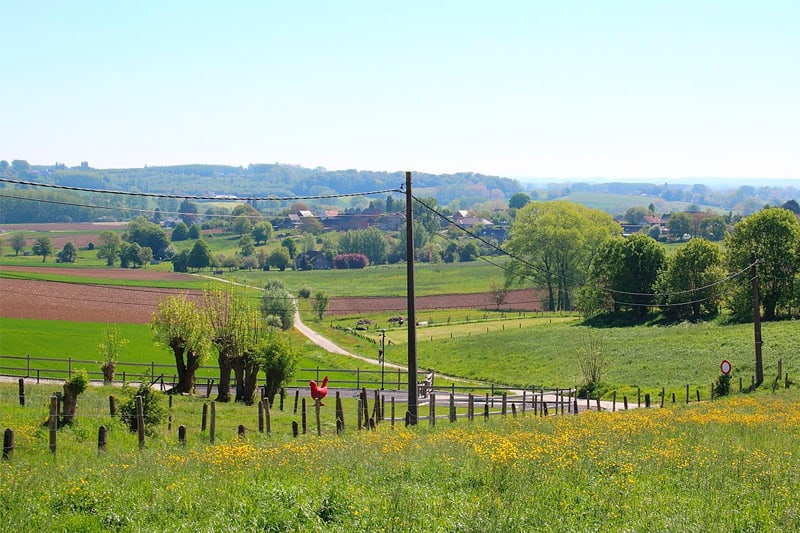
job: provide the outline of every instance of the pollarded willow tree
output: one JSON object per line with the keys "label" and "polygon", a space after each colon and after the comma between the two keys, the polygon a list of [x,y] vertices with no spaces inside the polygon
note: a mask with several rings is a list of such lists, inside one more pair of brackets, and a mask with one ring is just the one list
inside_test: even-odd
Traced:
{"label": "pollarded willow tree", "polygon": [[258,368],[253,362],[255,355],[254,345],[258,341],[261,324],[257,309],[250,305],[244,289],[235,284],[215,284],[203,290],[203,302],[202,311],[208,325],[211,342],[217,351],[220,374],[217,401],[230,402],[230,391],[231,375],[234,371],[237,380],[236,401],[248,401],[244,385],[246,378],[245,374],[257,374]]}
{"label": "pollarded willow tree", "polygon": [[[800,275],[800,222],[795,214],[789,210],[781,208],[768,208],[751,215],[739,222],[725,240],[729,273],[734,274],[748,268],[753,256],[758,262],[759,289],[764,321],[775,320],[782,311],[787,313],[792,304],[800,301],[799,291]],[[731,297],[729,303],[734,320],[747,321],[753,318],[753,302],[750,276],[739,276],[733,283]]]}
{"label": "pollarded willow tree", "polygon": [[512,262],[506,277],[509,285],[529,280],[547,290],[547,310],[569,310],[573,308],[573,297],[575,289],[586,281],[586,276],[589,266],[602,243],[621,233],[621,228],[609,214],[583,206],[563,201],[549,202],[530,202],[518,211],[506,247],[511,254],[523,260]]}
{"label": "pollarded willow tree", "polygon": [[198,305],[183,295],[170,296],[158,303],[158,311],[153,315],[150,326],[156,342],[172,350],[175,359],[178,378],[178,382],[172,393],[193,393],[195,386],[195,374],[204,359],[211,350],[211,343],[208,334],[208,325]]}

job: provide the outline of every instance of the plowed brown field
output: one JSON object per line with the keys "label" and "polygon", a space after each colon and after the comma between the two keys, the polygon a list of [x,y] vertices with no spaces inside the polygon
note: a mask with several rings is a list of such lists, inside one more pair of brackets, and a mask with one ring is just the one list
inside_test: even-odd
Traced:
{"label": "plowed brown field", "polygon": [[[170,294],[186,294],[191,298],[200,299],[200,291],[195,291],[134,287],[118,287],[57,282],[7,279],[0,279],[0,316],[11,318],[126,323],[148,323],[156,310],[158,302]],[[16,271],[47,272],[107,278],[149,280],[170,280],[192,278],[187,275],[141,269],[76,269],[47,267],[15,268]],[[408,309],[405,297],[363,297],[359,298],[331,298],[329,314],[354,314],[376,312],[396,312],[401,315]],[[416,298],[416,310],[463,308],[495,309],[488,294],[458,294],[456,295],[424,296]],[[533,311],[541,309],[538,296],[529,290],[511,292],[501,309]]]}

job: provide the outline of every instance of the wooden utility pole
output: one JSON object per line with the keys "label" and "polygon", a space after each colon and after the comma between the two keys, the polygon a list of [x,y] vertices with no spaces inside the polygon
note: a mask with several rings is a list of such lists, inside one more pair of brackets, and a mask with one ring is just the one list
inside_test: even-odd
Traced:
{"label": "wooden utility pole", "polygon": [[408,338],[407,342],[408,350],[408,408],[409,420],[410,425],[416,425],[418,420],[417,369],[416,334],[415,293],[414,270],[414,250],[413,215],[413,205],[411,171],[405,174],[406,180],[405,184],[406,200],[406,234],[407,244],[406,248],[407,274],[407,286]]}
{"label": "wooden utility pole", "polygon": [[750,269],[753,297],[753,318],[754,330],[755,352],[755,386],[757,387],[763,383],[762,339],[761,330],[760,303],[759,285],[759,281],[757,269],[757,260],[754,253],[750,256],[751,264]]}

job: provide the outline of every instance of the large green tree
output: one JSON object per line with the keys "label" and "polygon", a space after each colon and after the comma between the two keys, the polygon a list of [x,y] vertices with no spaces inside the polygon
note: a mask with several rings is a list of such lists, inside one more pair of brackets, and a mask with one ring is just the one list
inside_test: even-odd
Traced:
{"label": "large green tree", "polygon": [[116,261],[120,256],[122,240],[118,234],[109,230],[105,230],[98,236],[98,244],[96,247],[96,255],[98,259],[106,259],[106,266],[113,266]]}
{"label": "large green tree", "polygon": [[617,311],[631,308],[640,316],[646,315],[650,307],[656,305],[655,285],[659,274],[665,263],[665,253],[663,248],[651,237],[640,234],[635,234],[627,238],[617,237],[602,243],[590,265],[588,282],[582,293],[582,308],[588,312],[607,310]]}
{"label": "large green tree", "polygon": [[36,239],[32,249],[34,255],[41,255],[43,259],[42,261],[45,262],[47,256],[53,255],[54,249],[53,244],[50,238],[46,236],[43,236]]}
{"label": "large green tree", "polygon": [[20,251],[23,251],[27,243],[27,240],[24,234],[19,232],[11,235],[9,240],[9,244],[15,252],[15,256],[18,256]]}
{"label": "large green tree", "polygon": [[175,359],[178,378],[178,382],[172,392],[180,394],[185,393],[190,394],[194,392],[195,384],[195,375],[204,358],[210,352],[211,346],[208,330],[208,325],[198,305],[193,301],[189,300],[183,295],[167,297],[158,304],[158,311],[153,315],[150,326],[156,342],[171,350]]}
{"label": "large green tree", "polygon": [[[727,265],[730,275],[746,272],[753,256],[757,262],[760,298],[764,320],[775,320],[781,312],[789,312],[789,308],[798,298],[798,277],[800,273],[800,223],[795,215],[788,210],[779,208],[767,208],[747,217],[735,225],[732,232],[726,236]],[[750,275],[738,275],[732,283],[732,291],[729,303],[734,319],[738,321],[747,321],[753,319],[753,305]]]}
{"label": "large green tree", "polygon": [[74,263],[78,256],[78,251],[73,242],[69,240],[56,255],[57,262],[64,263]]}
{"label": "large green tree", "polygon": [[198,270],[209,267],[212,263],[212,255],[210,249],[203,239],[199,239],[195,243],[189,253],[187,260],[187,267]]}
{"label": "large green tree", "polygon": [[231,230],[240,235],[240,236],[253,230],[254,225],[261,221],[262,217],[261,213],[256,208],[249,204],[239,204],[233,209],[232,213]]}
{"label": "large green tree", "polygon": [[510,232],[510,238],[506,245],[508,251],[520,260],[511,262],[507,275],[509,284],[527,280],[536,287],[544,287],[547,292],[547,310],[562,310],[571,309],[574,289],[586,281],[586,271],[602,243],[621,233],[621,229],[608,214],[573,203],[562,201],[549,202],[531,202],[518,211]]}
{"label": "large green tree", "polygon": [[266,320],[270,317],[276,317],[280,324],[281,329],[285,331],[290,329],[294,324],[294,316],[296,311],[296,307],[292,296],[287,290],[282,282],[278,280],[271,280],[265,285],[263,295],[261,299],[261,311],[262,315]]}
{"label": "large green tree", "polygon": [[676,213],[672,213],[667,222],[667,227],[670,233],[672,240],[682,240],[684,235],[691,233],[693,225],[692,218],[686,212],[680,212]]}
{"label": "large green tree", "polygon": [[359,253],[367,256],[371,264],[382,264],[386,262],[388,245],[385,234],[376,227],[370,227],[364,230],[349,230],[340,236],[338,246],[338,252],[341,254]]}
{"label": "large green tree", "polygon": [[704,239],[693,239],[666,260],[666,266],[660,274],[655,288],[659,294],[659,301],[666,316],[673,319],[699,319],[703,315],[716,315],[724,291],[722,281],[726,277],[720,247]]}
{"label": "large green tree", "polygon": [[256,245],[261,243],[266,244],[271,237],[273,232],[273,228],[271,223],[267,221],[262,221],[255,224],[252,230],[252,236],[254,240]]}
{"label": "large green tree", "polygon": [[154,259],[163,259],[166,251],[169,245],[165,231],[158,225],[148,221],[142,216],[140,216],[128,223],[127,231],[124,236],[125,240],[131,243],[135,243],[142,247],[148,247],[152,250]]}

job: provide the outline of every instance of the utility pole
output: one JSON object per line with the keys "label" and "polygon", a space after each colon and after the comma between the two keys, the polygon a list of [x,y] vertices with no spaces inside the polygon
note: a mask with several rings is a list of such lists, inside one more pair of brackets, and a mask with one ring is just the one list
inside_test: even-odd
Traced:
{"label": "utility pole", "polygon": [[412,187],[411,172],[407,171],[405,175],[406,179],[405,185],[406,199],[406,234],[407,244],[406,248],[407,274],[407,286],[408,338],[407,344],[408,348],[408,406],[409,424],[416,425],[418,420],[417,369],[416,330],[415,295],[414,268],[414,247],[412,193]]}
{"label": "utility pole", "polygon": [[763,374],[762,343],[760,308],[759,279],[757,269],[757,260],[754,252],[750,258],[751,262],[750,271],[753,295],[753,318],[754,330],[755,352],[755,386],[758,387],[763,383]]}

